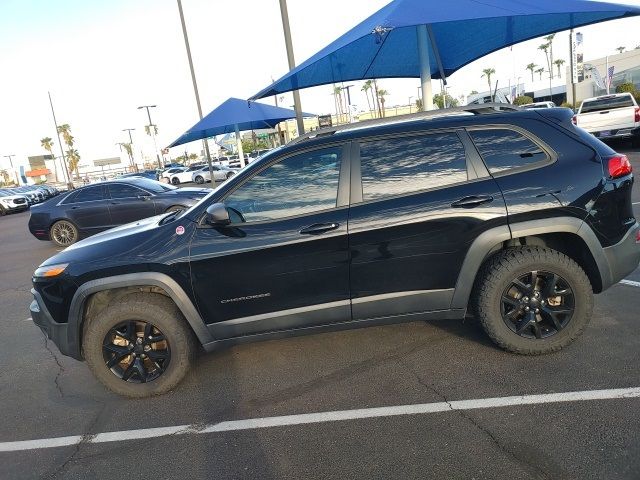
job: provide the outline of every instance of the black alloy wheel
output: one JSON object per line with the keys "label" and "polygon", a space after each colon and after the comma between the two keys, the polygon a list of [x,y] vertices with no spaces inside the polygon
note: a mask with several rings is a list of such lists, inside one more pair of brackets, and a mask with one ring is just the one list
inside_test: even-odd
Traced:
{"label": "black alloy wheel", "polygon": [[163,374],[170,364],[171,356],[170,346],[164,334],[155,326],[148,322],[137,320],[131,320],[121,323],[110,329],[104,339],[102,347],[103,358],[106,365],[117,378],[132,383],[147,383],[155,380]]}
{"label": "black alloy wheel", "polygon": [[530,339],[542,339],[550,337],[567,327],[573,316],[575,308],[575,297],[571,286],[568,281],[558,275],[550,272],[534,270],[519,276],[510,283],[504,291],[501,297],[500,306],[502,318],[508,328],[519,336]]}
{"label": "black alloy wheel", "polygon": [[174,178],[171,178],[171,184],[175,186],[180,184],[180,180],[176,177],[172,177]]}

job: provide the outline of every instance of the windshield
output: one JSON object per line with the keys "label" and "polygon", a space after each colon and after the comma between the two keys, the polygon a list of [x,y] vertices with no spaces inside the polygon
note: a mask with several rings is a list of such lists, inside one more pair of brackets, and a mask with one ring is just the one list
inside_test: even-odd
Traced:
{"label": "windshield", "polygon": [[631,95],[627,96],[603,98],[584,102],[581,109],[580,113],[587,113],[600,111],[617,108],[633,107],[634,105]]}
{"label": "windshield", "polygon": [[178,188],[171,185],[162,183],[154,180],[143,178],[137,178],[131,181],[132,184],[140,187],[152,192],[157,193],[161,193],[174,190]]}

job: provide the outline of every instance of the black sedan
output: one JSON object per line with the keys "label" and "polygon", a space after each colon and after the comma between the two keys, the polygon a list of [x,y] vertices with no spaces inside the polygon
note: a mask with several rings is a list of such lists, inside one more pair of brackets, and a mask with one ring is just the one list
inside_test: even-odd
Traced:
{"label": "black sedan", "polygon": [[29,223],[29,230],[39,240],[50,240],[60,246],[69,246],[77,241],[110,228],[174,210],[179,210],[190,207],[212,190],[204,188],[178,188],[145,178],[131,178],[86,186],[60,195],[32,208]]}

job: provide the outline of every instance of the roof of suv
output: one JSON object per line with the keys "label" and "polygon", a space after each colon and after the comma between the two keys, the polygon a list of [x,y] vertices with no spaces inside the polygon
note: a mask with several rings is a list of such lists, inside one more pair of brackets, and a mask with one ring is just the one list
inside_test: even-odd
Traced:
{"label": "roof of suv", "polygon": [[342,140],[367,136],[423,129],[427,127],[440,128],[460,127],[496,123],[509,123],[518,119],[540,119],[540,116],[551,119],[558,123],[569,121],[573,114],[570,109],[562,108],[534,109],[527,110],[509,104],[489,103],[419,113],[365,121],[335,126],[309,132],[289,142],[284,148],[297,147],[304,145],[329,142],[333,140]]}

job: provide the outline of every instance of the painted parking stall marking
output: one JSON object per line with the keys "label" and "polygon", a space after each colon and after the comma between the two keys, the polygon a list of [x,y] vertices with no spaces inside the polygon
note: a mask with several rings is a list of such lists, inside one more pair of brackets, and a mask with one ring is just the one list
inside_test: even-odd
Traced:
{"label": "painted parking stall marking", "polygon": [[19,441],[0,442],[0,452],[13,452],[87,444],[95,444],[154,438],[172,435],[191,435],[299,425],[376,418],[449,412],[457,411],[541,404],[623,399],[640,398],[640,387],[528,395],[406,405],[324,412],[227,421],[206,425],[186,425],[130,430]]}

